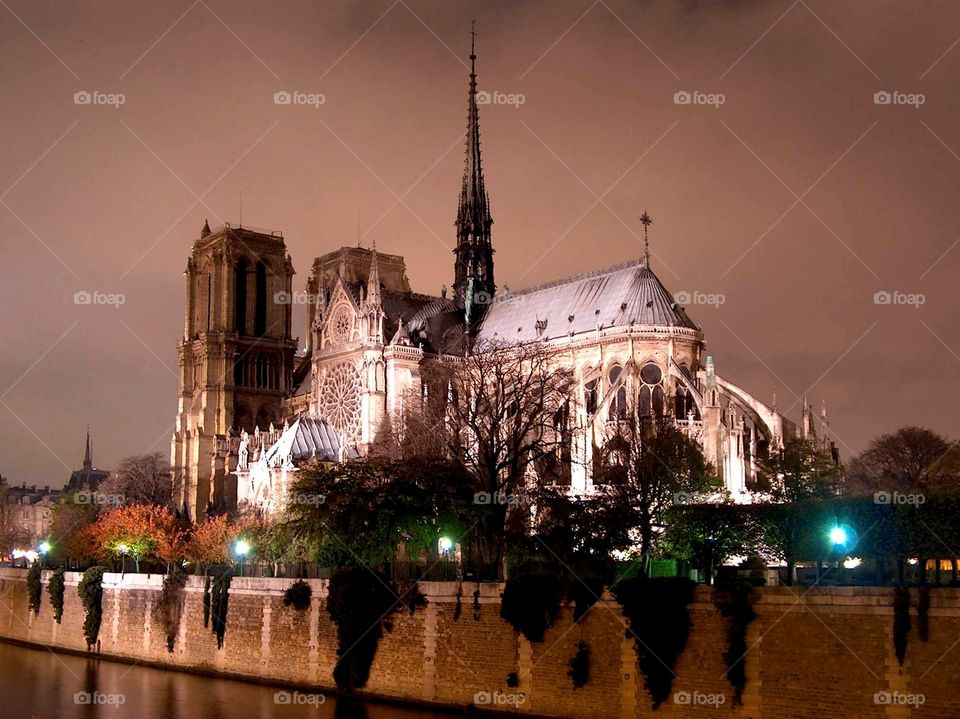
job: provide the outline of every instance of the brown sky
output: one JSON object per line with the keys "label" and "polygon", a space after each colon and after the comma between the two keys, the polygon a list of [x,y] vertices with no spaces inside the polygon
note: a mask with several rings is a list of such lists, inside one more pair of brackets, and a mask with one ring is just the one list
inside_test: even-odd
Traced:
{"label": "brown sky", "polygon": [[[311,257],[356,241],[358,210],[366,244],[406,256],[412,286],[431,293],[452,280],[453,226],[462,160],[470,18],[477,18],[480,90],[524,95],[524,104],[481,107],[486,177],[493,207],[497,281],[514,289],[638,256],[638,216],[646,207],[652,216],[653,268],[672,292],[721,293],[725,304],[687,308],[703,328],[720,374],[786,409],[805,393],[826,400],[845,455],[903,423],[921,423],[956,438],[960,351],[956,190],[960,176],[960,6],[955,2],[628,2],[624,0],[284,2],[205,0],[174,2],[7,0],[0,9],[0,158],[0,247],[0,434],[0,470],[10,481],[60,486],[81,460],[85,424],[93,428],[96,464],[111,468],[121,456],[168,447],[176,405],[175,343],[182,326],[182,268],[204,219],[237,221],[242,191],[244,224],[284,230],[302,288]],[[74,305],[77,290],[124,294],[120,307]],[[321,107],[275,105],[278,90],[324,94]],[[77,91],[124,94],[120,108],[73,104]],[[878,290],[923,294],[922,307],[876,305]],[[721,107],[674,104],[677,91],[724,94]],[[924,94],[922,106],[874,104],[879,90]]]}

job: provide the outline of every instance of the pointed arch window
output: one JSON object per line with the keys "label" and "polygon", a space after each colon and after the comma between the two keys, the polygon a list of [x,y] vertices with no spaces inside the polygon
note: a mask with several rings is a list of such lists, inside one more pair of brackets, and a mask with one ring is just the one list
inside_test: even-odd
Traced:
{"label": "pointed arch window", "polygon": [[614,393],[610,399],[608,419],[613,420],[621,420],[626,418],[627,414],[626,389],[625,384],[620,382],[622,375],[622,367],[619,365],[613,365],[610,369],[608,375],[610,391]]}
{"label": "pointed arch window", "polygon": [[594,379],[585,383],[584,388],[584,401],[587,414],[591,416],[596,413],[598,402],[598,389],[599,379]]}
{"label": "pointed arch window", "polygon": [[265,263],[261,261],[256,264],[255,277],[254,329],[254,335],[260,337],[266,335],[267,317],[267,275]]}
{"label": "pointed arch window", "polygon": [[651,362],[642,366],[640,372],[641,386],[638,397],[638,413],[640,417],[646,419],[663,416],[666,403],[664,390],[662,386],[663,372],[657,364]]}

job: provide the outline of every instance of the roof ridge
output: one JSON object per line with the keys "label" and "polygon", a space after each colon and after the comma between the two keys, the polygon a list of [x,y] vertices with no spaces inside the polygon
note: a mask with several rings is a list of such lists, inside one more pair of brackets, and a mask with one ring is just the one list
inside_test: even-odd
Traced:
{"label": "roof ridge", "polygon": [[[643,262],[642,258],[636,258],[625,262],[601,268],[535,285],[516,291],[510,291],[508,296],[524,295],[577,281],[615,272],[635,266],[643,267]],[[652,270],[649,271],[653,274]]]}

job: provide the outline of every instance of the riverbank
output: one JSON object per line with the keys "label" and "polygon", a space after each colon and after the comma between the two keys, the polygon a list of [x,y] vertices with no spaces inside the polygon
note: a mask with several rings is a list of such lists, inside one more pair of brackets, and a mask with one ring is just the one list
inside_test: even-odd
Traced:
{"label": "riverbank", "polygon": [[[943,588],[931,591],[927,642],[918,637],[918,590],[911,590],[912,630],[906,634],[906,658],[900,667],[894,651],[893,590],[885,588],[760,588],[752,607],[757,617],[746,627],[746,678],[740,706],[733,707],[733,689],[726,677],[730,622],[715,608],[711,588],[699,587],[689,608],[692,626],[685,650],[677,659],[671,697],[655,711],[659,717],[715,717],[718,705],[730,717],[790,717],[812,715],[859,717],[908,716],[910,708],[883,704],[884,696],[921,695],[929,713],[946,715],[955,710],[954,690],[960,675],[952,650],[960,635],[960,590]],[[427,605],[390,616],[391,628],[380,641],[362,697],[461,711],[473,705],[528,715],[582,719],[649,717],[650,700],[618,602],[606,595],[578,625],[572,622],[572,607],[564,607],[542,643],[530,643],[499,617],[501,584],[482,584],[475,599],[472,585],[463,585],[459,602],[455,582],[426,582],[419,584]],[[313,590],[309,608],[301,611],[282,605],[289,579],[234,578],[229,589],[226,631],[220,649],[210,627],[204,627],[203,578],[190,577],[185,588],[184,612],[170,653],[162,627],[151,617],[164,579],[160,575],[105,574],[99,651],[104,657],[162,668],[333,693],[338,631],[325,610],[328,580],[306,580]],[[29,612],[25,570],[0,569],[0,637],[87,655],[83,631],[84,612],[76,587],[81,575],[67,572],[62,622],[56,624],[45,586],[39,615]],[[589,648],[588,681],[574,690],[569,666],[582,640]],[[512,673],[520,685],[509,686]]]}

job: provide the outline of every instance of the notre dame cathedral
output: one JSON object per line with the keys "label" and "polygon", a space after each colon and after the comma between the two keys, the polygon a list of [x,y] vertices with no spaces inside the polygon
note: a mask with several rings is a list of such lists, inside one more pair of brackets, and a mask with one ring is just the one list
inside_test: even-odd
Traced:
{"label": "notre dame cathedral", "polygon": [[[310,302],[307,352],[299,355],[291,331],[292,263],[281,232],[265,232],[228,224],[214,230],[205,224],[187,262],[184,332],[179,342],[179,406],[171,448],[175,500],[184,515],[194,520],[213,512],[254,510],[268,513],[282,507],[288,482],[300,462],[312,458],[342,462],[366,454],[387,418],[402,412],[404,399],[419,394],[421,364],[428,358],[459,351],[465,332],[478,341],[517,342],[540,341],[575,373],[577,388],[571,397],[571,490],[585,493],[591,489],[591,456],[609,431],[609,419],[623,417],[628,407],[642,416],[670,416],[698,441],[735,499],[747,501],[758,452],[795,433],[827,446],[827,414],[821,412],[819,440],[812,411],[805,401],[800,426],[715,371],[713,359],[704,354],[704,333],[652,272],[648,248],[636,260],[500,295],[494,277],[491,209],[481,159],[475,53],[471,50],[465,166],[456,217],[457,236],[451,292],[433,296],[411,290],[403,257],[357,247],[342,247],[315,258],[306,288]],[[651,221],[643,214],[645,235]]]}

